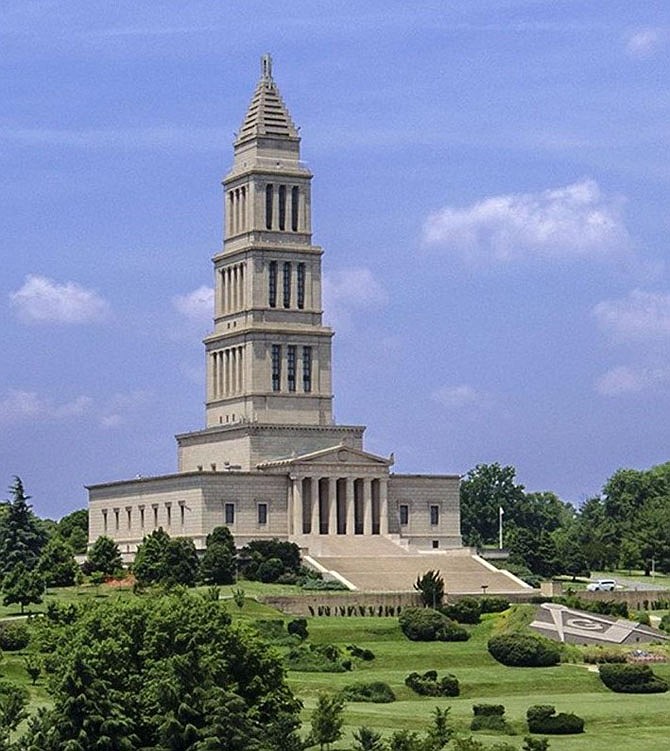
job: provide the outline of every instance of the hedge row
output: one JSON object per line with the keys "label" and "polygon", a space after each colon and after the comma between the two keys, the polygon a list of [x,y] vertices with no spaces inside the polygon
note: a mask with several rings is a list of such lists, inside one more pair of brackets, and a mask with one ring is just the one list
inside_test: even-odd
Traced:
{"label": "hedge row", "polygon": [[562,713],[556,714],[555,706],[547,705],[536,705],[530,707],[527,711],[526,715],[529,731],[533,733],[554,734],[578,734],[584,732],[584,720],[573,713]]}
{"label": "hedge row", "polygon": [[491,637],[488,642],[488,652],[499,662],[508,666],[533,667],[545,667],[559,664],[561,654],[559,646],[547,638],[537,635],[521,633],[510,633]]}
{"label": "hedge row", "polygon": [[407,638],[414,641],[465,641],[469,638],[469,634],[464,628],[441,613],[430,608],[405,608],[399,618],[399,626]]}
{"label": "hedge row", "polygon": [[429,670],[422,674],[415,672],[408,675],[405,679],[405,685],[419,695],[432,696],[445,696],[454,697],[459,695],[460,689],[458,680],[453,674],[446,674],[439,680],[437,671]]}
{"label": "hedge row", "polygon": [[613,691],[623,693],[662,693],[668,691],[668,683],[663,679],[655,675],[649,665],[627,664],[602,664],[599,668],[600,677],[604,684]]}

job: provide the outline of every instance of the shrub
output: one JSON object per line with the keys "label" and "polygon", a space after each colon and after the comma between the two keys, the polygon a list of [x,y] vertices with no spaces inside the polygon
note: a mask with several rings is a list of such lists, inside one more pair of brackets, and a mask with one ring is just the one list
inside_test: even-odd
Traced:
{"label": "shrub", "polygon": [[414,641],[466,641],[469,637],[468,632],[456,623],[438,611],[427,608],[405,608],[399,618],[399,624],[406,637]]}
{"label": "shrub", "polygon": [[486,613],[496,613],[505,611],[511,606],[507,599],[500,597],[490,597],[483,597],[479,599],[480,612],[483,614]]}
{"label": "shrub", "polygon": [[480,618],[481,610],[479,601],[473,598],[464,598],[439,610],[448,617],[460,623],[472,624],[476,624],[480,622]]}
{"label": "shrub", "polygon": [[670,632],[670,613],[663,615],[659,624],[659,628],[664,631]]}
{"label": "shrub", "polygon": [[505,708],[503,705],[485,704],[477,704],[473,706],[473,712],[474,716],[471,722],[470,729],[474,731],[482,730],[504,732],[508,733],[512,730],[504,718]]}
{"label": "shrub", "polygon": [[351,660],[346,658],[335,645],[313,645],[303,644],[290,650],[286,656],[286,664],[289,669],[306,672],[345,672],[351,670],[352,665]]}
{"label": "shrub", "polygon": [[419,695],[434,696],[458,696],[460,692],[460,688],[458,680],[453,674],[445,674],[442,678],[438,680],[437,671],[431,670],[426,672],[422,675],[416,672],[409,674],[405,679],[405,685]]}
{"label": "shrub", "polygon": [[298,618],[289,622],[287,626],[287,630],[289,634],[297,636],[302,640],[307,639],[308,635],[307,622],[305,618]]}
{"label": "shrub", "polygon": [[643,625],[650,626],[651,622],[650,617],[648,613],[643,611],[635,613],[634,617],[636,621]]}
{"label": "shrub", "polygon": [[300,585],[302,589],[316,591],[337,591],[348,590],[348,588],[341,582],[337,580],[326,580],[310,577],[306,577]]}
{"label": "shrub", "polygon": [[5,651],[19,651],[27,647],[30,641],[30,633],[28,628],[24,623],[7,621],[5,622],[0,622],[0,650]]}
{"label": "shrub", "polygon": [[276,582],[279,577],[284,573],[284,563],[278,558],[270,558],[259,564],[256,574],[256,578],[263,583],[271,583]]}
{"label": "shrub", "polygon": [[375,654],[370,650],[365,648],[361,648],[355,645],[348,645],[346,648],[350,653],[353,657],[367,661],[371,661],[375,659]]}
{"label": "shrub", "polygon": [[367,683],[357,683],[346,686],[341,690],[341,697],[347,701],[358,702],[389,703],[395,701],[396,697],[390,686],[386,683],[378,681]]}
{"label": "shrub", "polygon": [[573,713],[562,713],[556,714],[554,706],[548,705],[535,705],[528,708],[526,715],[529,731],[533,733],[554,734],[576,734],[584,732],[584,720]]}
{"label": "shrub", "polygon": [[441,608],[444,596],[444,581],[438,570],[429,570],[424,574],[418,576],[413,588],[420,593],[422,602],[425,607]]}
{"label": "shrub", "polygon": [[573,595],[568,596],[562,596],[554,598],[554,602],[565,605],[572,608],[600,614],[625,618],[629,617],[628,607],[626,603],[609,600],[585,600]]}
{"label": "shrub", "polygon": [[623,693],[661,693],[668,691],[668,683],[663,679],[655,675],[649,665],[627,664],[602,664],[599,669],[600,677],[604,684],[613,691]]}
{"label": "shrub", "polygon": [[489,653],[499,662],[508,666],[531,667],[543,667],[555,665],[560,662],[560,649],[558,645],[546,638],[532,634],[514,633],[494,636],[489,639],[488,646]]}
{"label": "shrub", "polygon": [[626,662],[626,655],[621,651],[619,651],[614,648],[607,648],[600,646],[586,648],[583,652],[583,656],[584,662],[589,664],[612,663],[622,663]]}

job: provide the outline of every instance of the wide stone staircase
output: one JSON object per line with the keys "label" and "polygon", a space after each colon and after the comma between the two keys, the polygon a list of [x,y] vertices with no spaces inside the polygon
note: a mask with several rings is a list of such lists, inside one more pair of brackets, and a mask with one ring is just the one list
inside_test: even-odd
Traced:
{"label": "wide stone staircase", "polygon": [[439,551],[413,552],[403,545],[402,538],[378,536],[305,536],[292,538],[302,549],[305,564],[323,572],[325,577],[339,580],[353,590],[372,592],[393,592],[412,591],[416,578],[429,570],[439,570],[445,582],[445,592],[455,594],[506,594],[525,591],[530,588],[525,583],[507,572],[496,568],[466,548]]}

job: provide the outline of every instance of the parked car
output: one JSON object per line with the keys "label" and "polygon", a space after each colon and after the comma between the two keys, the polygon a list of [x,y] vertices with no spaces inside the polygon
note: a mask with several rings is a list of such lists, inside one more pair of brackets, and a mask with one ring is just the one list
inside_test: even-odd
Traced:
{"label": "parked car", "polygon": [[587,591],[615,591],[617,584],[616,580],[612,579],[599,579],[595,581],[590,583],[586,587]]}

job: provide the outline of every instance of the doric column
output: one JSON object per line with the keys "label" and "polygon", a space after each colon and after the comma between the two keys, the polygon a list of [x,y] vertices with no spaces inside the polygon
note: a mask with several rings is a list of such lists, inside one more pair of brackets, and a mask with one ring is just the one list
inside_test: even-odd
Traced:
{"label": "doric column", "polygon": [[320,534],[320,487],[319,478],[312,478],[310,491],[311,501],[311,534],[316,535]]}
{"label": "doric column", "polygon": [[371,482],[371,478],[364,478],[362,482],[363,486],[363,534],[367,536],[372,535],[372,503]]}
{"label": "doric column", "polygon": [[345,535],[353,535],[355,532],[355,508],[354,477],[346,477],[346,506]]}
{"label": "doric column", "polygon": [[388,535],[388,479],[384,477],[379,479],[379,535]]}
{"label": "doric column", "polygon": [[328,535],[337,535],[337,504],[336,479],[328,476],[327,481],[328,515]]}
{"label": "doric column", "polygon": [[298,477],[292,477],[292,494],[293,516],[293,535],[303,535],[303,521],[302,478]]}

